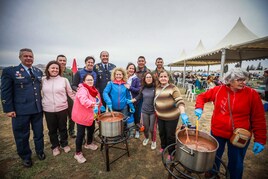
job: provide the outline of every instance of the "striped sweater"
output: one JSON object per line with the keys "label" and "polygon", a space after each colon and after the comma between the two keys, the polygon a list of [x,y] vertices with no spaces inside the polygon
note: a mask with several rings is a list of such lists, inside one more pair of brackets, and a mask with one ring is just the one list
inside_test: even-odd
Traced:
{"label": "striped sweater", "polygon": [[155,96],[156,97],[154,102],[155,106],[155,110],[158,117],[159,118],[163,120],[172,120],[179,119],[180,114],[179,105],[185,105],[185,104],[178,88],[173,84],[169,84],[162,92],[162,88],[164,87],[156,87]]}

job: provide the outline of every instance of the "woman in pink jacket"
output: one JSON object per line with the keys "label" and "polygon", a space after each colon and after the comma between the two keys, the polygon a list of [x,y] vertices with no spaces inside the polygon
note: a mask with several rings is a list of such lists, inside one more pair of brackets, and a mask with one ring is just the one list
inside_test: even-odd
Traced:
{"label": "woman in pink jacket", "polygon": [[[52,147],[51,145],[52,152],[54,157],[60,154],[59,146],[63,149],[66,154],[71,150],[68,144],[68,139],[66,123],[67,121],[67,108],[68,110],[67,94],[72,99],[74,99],[75,95],[72,90],[70,85],[68,79],[60,76],[61,72],[60,64],[56,61],[50,61],[47,65],[45,71],[46,76],[42,80],[42,90],[43,96],[42,101],[42,105],[46,120],[49,132],[49,136]],[[60,140],[58,139],[60,135]]]}
{"label": "woman in pink jacket", "polygon": [[93,136],[95,128],[95,120],[96,116],[99,112],[99,109],[103,111],[105,111],[104,105],[103,107],[102,105],[100,95],[97,89],[93,86],[94,84],[94,79],[92,75],[90,74],[86,74],[83,78],[83,83],[79,84],[79,88],[76,95],[73,107],[72,114],[72,118],[75,123],[76,121],[77,127],[76,148],[76,152],[74,156],[74,157],[79,163],[83,163],[87,161],[86,160],[82,153],[82,146],[83,140],[85,136],[85,128],[87,131],[87,141],[85,145],[84,146],[86,149],[97,150],[98,146],[97,145],[93,143]]}

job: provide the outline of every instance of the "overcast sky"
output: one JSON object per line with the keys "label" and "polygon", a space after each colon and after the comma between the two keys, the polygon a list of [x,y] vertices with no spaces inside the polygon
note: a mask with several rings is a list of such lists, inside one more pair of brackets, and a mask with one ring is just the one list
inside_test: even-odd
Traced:
{"label": "overcast sky", "polygon": [[[123,67],[130,61],[136,63],[138,56],[142,55],[146,57],[147,64],[150,68],[154,68],[154,62],[157,57],[162,57],[166,64],[174,61],[179,58],[180,54],[184,49],[188,55],[194,50],[201,39],[206,49],[213,48],[232,28],[240,17],[245,25],[260,38],[268,35],[268,0],[165,0],[76,0],[46,0],[42,1],[34,0],[0,0],[0,55],[1,65],[15,65],[19,64],[18,53],[20,49],[25,47],[30,48],[34,51],[35,59],[35,64],[47,64],[48,61],[55,59],[58,54],[63,54],[67,56],[68,62],[68,66],[71,66],[74,57],[76,58],[79,67],[83,67],[85,57],[90,55],[96,57],[96,62],[100,62],[99,53],[103,50],[107,50],[110,54],[110,62]],[[266,67],[268,63],[263,62]]]}

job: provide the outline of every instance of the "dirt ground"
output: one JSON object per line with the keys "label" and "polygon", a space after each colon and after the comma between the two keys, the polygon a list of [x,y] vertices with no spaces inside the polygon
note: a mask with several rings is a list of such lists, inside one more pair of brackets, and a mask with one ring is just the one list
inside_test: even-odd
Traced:
{"label": "dirt ground", "polygon": [[[12,132],[11,121],[9,118],[5,117],[1,108],[0,115],[0,178],[82,178],[135,178],[139,179],[152,178],[168,178],[168,173],[162,162],[161,156],[158,152],[158,150],[151,150],[150,143],[146,146],[142,146],[143,134],[141,135],[140,139],[133,139],[128,140],[130,156],[124,156],[110,165],[110,171],[106,172],[105,157],[105,152],[100,150],[94,151],[83,149],[83,152],[88,162],[79,165],[73,157],[75,149],[75,139],[69,139],[69,143],[72,149],[72,152],[66,154],[62,152],[59,156],[53,157],[51,152],[49,139],[48,138],[48,131],[44,120],[45,151],[47,158],[43,161],[39,161],[34,151],[34,146],[31,134],[31,147],[33,150],[32,160],[34,165],[30,168],[25,168],[21,165],[21,161],[16,152],[16,148]],[[251,142],[247,152],[244,164],[244,173],[243,178],[247,179],[260,178],[268,178],[268,174],[267,170],[268,166],[268,149],[264,150],[261,154],[254,156],[252,149],[253,142]],[[205,107],[204,113],[199,123],[200,129],[203,131],[210,132],[210,119],[212,114],[213,106],[210,102]],[[194,108],[194,102],[189,102],[185,99],[187,107],[186,111],[189,116],[192,123],[195,123]],[[111,160],[119,156],[124,151],[116,149],[111,149],[109,153]],[[159,136],[157,136],[157,149],[159,149]],[[223,160],[226,164],[227,162],[226,155],[224,155]],[[268,114],[266,111],[266,121],[268,121]],[[124,147],[124,144],[119,144],[118,147]]]}

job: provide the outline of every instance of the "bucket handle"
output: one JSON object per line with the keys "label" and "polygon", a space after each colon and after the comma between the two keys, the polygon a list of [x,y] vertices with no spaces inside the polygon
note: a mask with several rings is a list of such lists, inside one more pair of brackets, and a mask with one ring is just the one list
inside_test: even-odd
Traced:
{"label": "bucket handle", "polygon": [[185,147],[186,146],[181,146],[180,149],[186,153],[192,156],[194,156],[194,153],[192,149],[191,148],[189,152]]}

